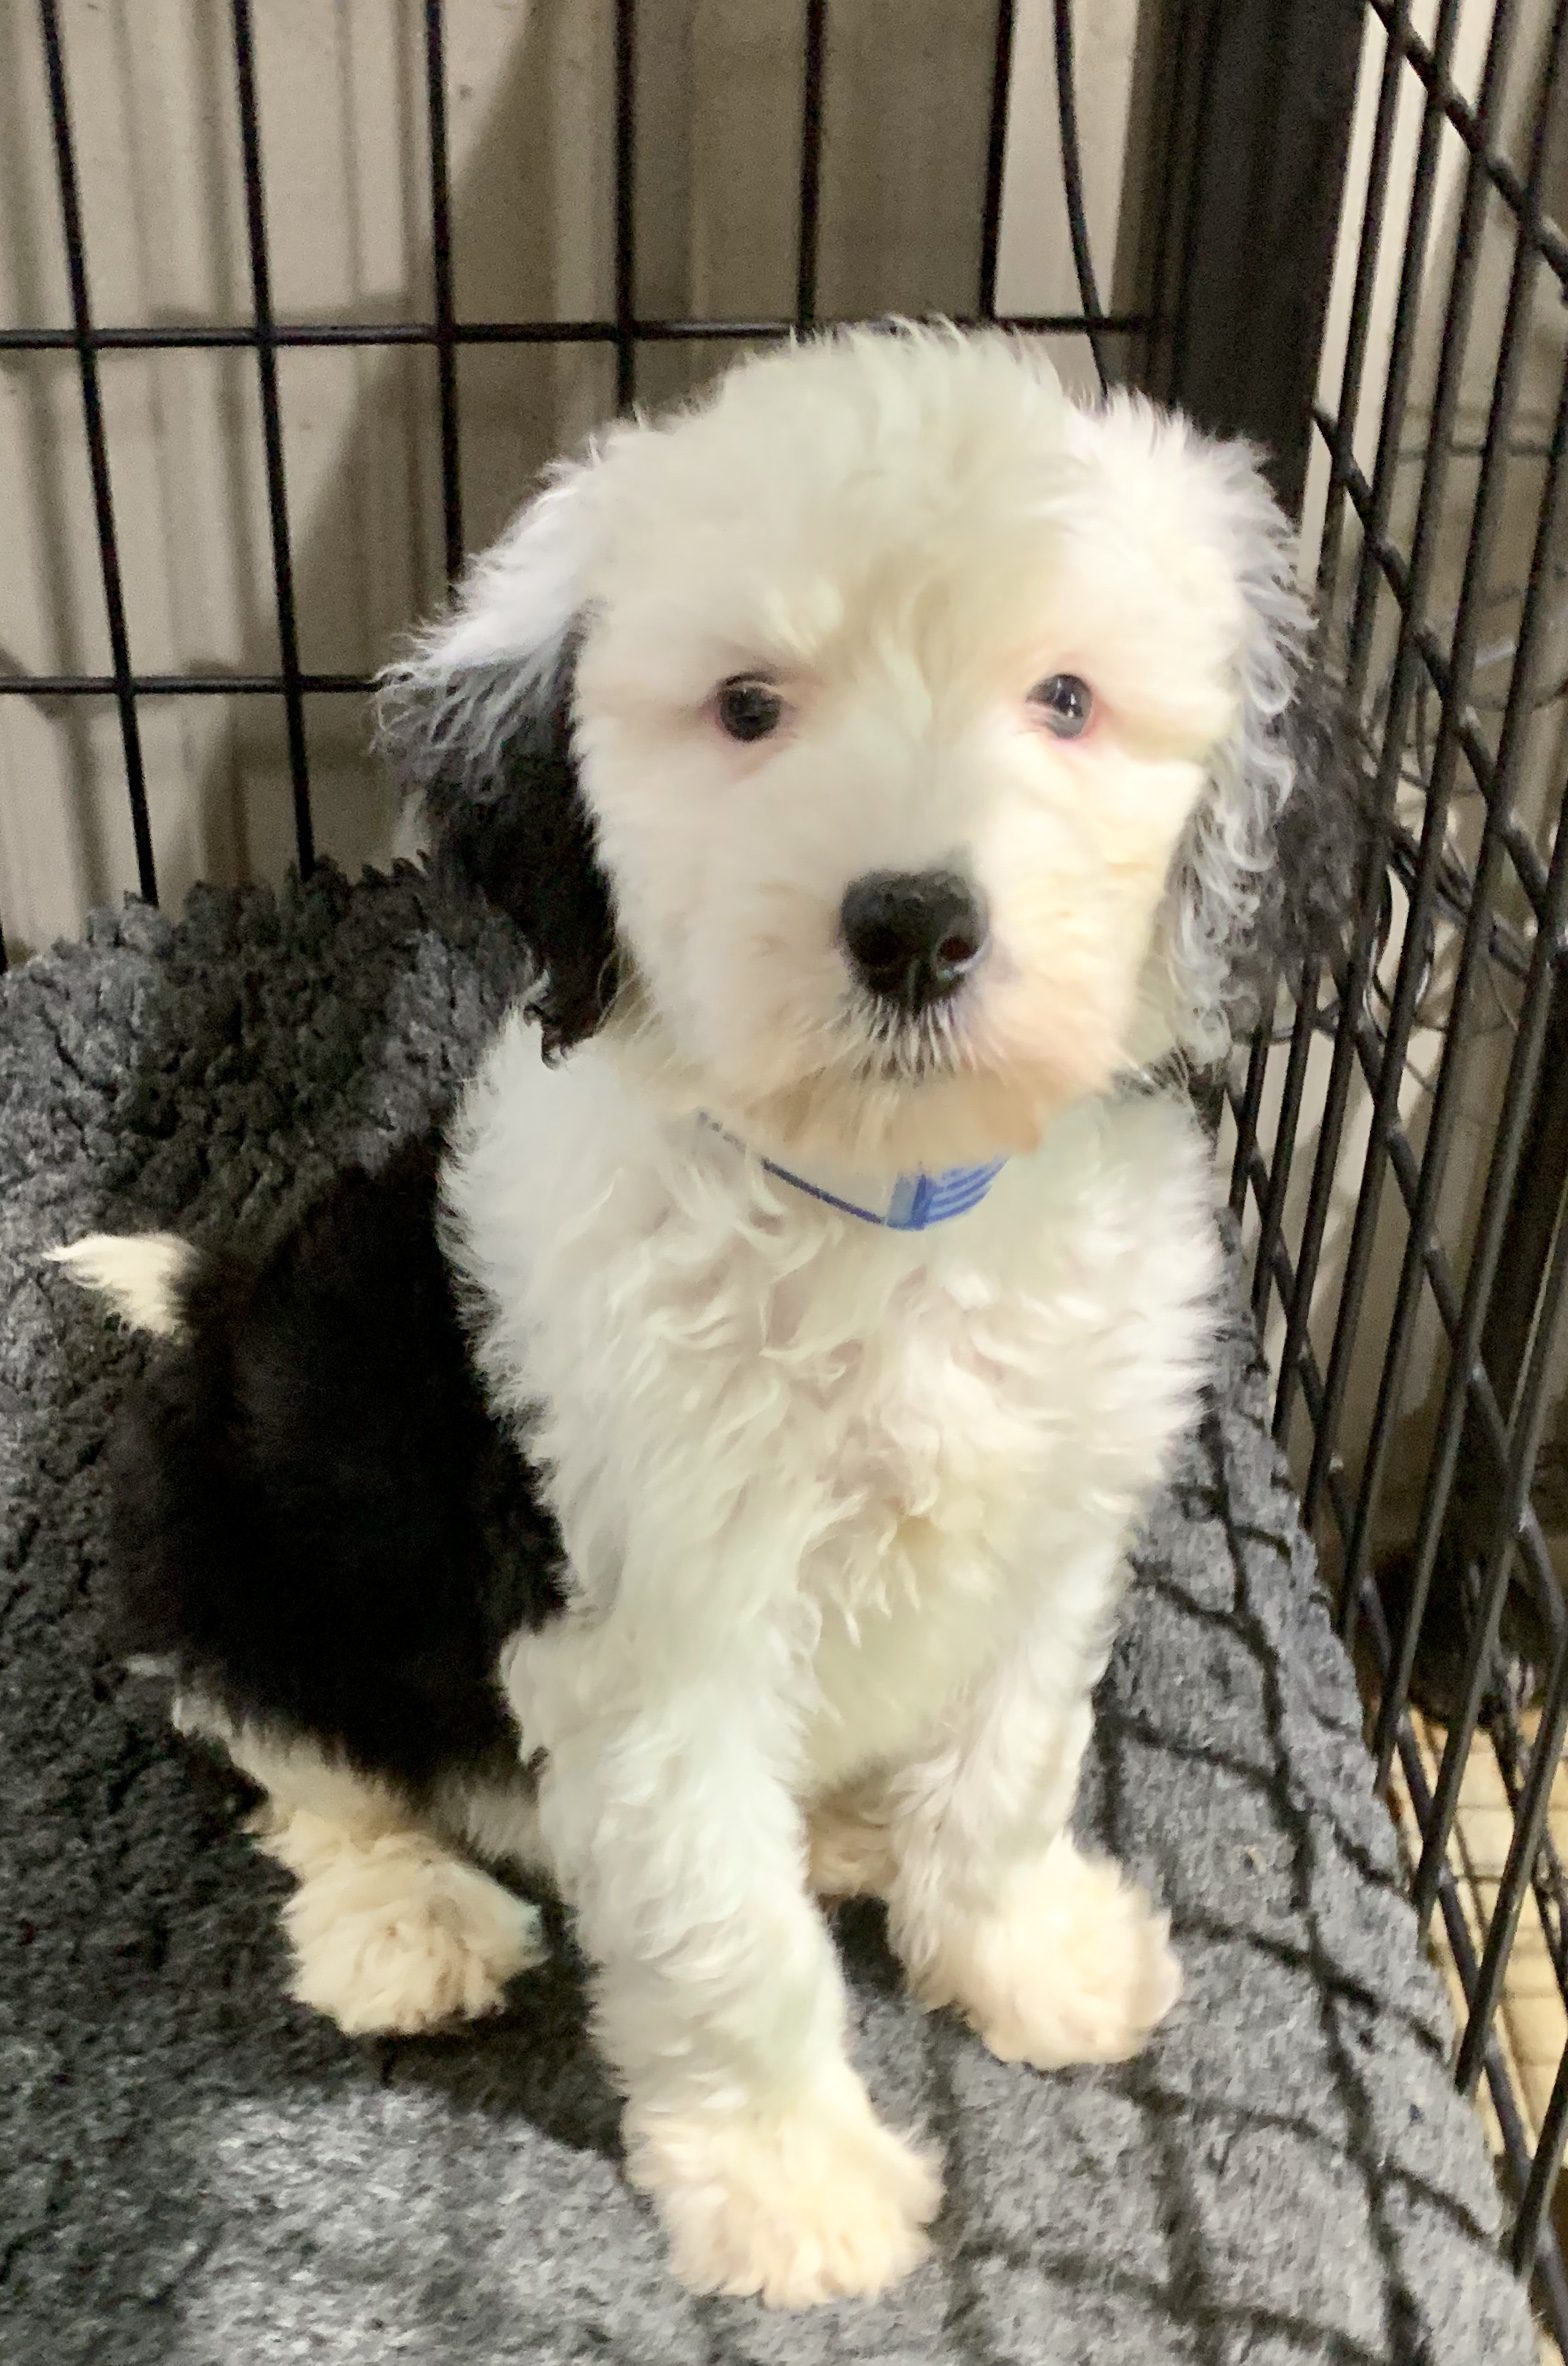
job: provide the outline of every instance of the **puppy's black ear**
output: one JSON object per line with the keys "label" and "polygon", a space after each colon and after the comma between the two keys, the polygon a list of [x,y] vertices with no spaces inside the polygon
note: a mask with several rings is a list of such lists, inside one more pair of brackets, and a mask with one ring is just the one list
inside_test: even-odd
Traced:
{"label": "puppy's black ear", "polygon": [[1188,826],[1171,879],[1161,935],[1161,998],[1174,1041],[1200,1066],[1222,1058],[1233,1038],[1271,1012],[1278,983],[1344,941],[1368,839],[1366,810],[1352,736],[1342,725],[1337,693],[1312,633],[1309,612],[1297,585],[1295,539],[1248,446],[1212,446],[1206,453],[1216,535],[1239,594],[1240,638],[1235,667],[1236,721],[1211,760],[1208,786]]}
{"label": "puppy's black ear", "polygon": [[517,926],[533,963],[532,1009],[540,1020],[546,1057],[561,1055],[596,1031],[615,996],[619,963],[610,890],[598,856],[572,750],[572,654],[581,612],[592,531],[587,494],[592,462],[559,472],[466,578],[451,616],[422,634],[409,657],[380,676],[376,742],[424,808],[436,867],[481,894]]}
{"label": "puppy's black ear", "polygon": [[1273,814],[1269,862],[1259,878],[1252,908],[1232,948],[1227,988],[1232,1030],[1251,1028],[1272,1013],[1279,987],[1346,952],[1358,900],[1367,890],[1365,869],[1373,838],[1374,795],[1361,740],[1344,700],[1339,677],[1321,640],[1315,640],[1302,652],[1289,705],[1274,727],[1289,773],[1289,787]]}

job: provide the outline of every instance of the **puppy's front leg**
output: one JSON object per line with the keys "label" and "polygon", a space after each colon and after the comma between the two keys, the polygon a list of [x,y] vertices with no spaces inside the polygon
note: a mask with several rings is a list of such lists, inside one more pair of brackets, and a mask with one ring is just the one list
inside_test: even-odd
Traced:
{"label": "puppy's front leg", "polygon": [[568,1626],[523,1648],[524,1729],[544,1743],[541,1824],[587,1949],[598,1965],[596,2029],[625,2087],[628,2174],[654,2197],[670,2237],[676,2271],[691,2285],[794,2307],[883,2289],[918,2259],[939,2192],[930,2166],[877,2121],[846,2053],[844,1992],[829,1935],[805,1888],[803,1828],[788,1789],[788,1720],[769,1692],[754,1629],[697,1672],[673,1667],[623,1607],[590,1624]]}
{"label": "puppy's front leg", "polygon": [[989,1674],[957,1708],[937,1745],[893,1780],[888,1808],[890,1927],[917,1993],[928,2003],[957,2006],[996,2055],[1045,2067],[1125,2058],[1138,2050],[1180,1995],[1180,1972],[1168,1943],[1166,1918],[1113,1861],[1080,1850],[1068,1823],[1091,1722],[1090,1694],[1103,1662],[1107,1609],[1120,1589],[1117,1552],[1092,1542],[1057,1563],[1057,1582]]}

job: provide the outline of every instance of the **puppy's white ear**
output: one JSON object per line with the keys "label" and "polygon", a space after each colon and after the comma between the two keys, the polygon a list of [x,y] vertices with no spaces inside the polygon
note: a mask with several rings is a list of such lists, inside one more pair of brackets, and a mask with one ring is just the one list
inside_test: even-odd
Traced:
{"label": "puppy's white ear", "polygon": [[1240,638],[1235,660],[1236,721],[1212,757],[1208,787],[1185,831],[1169,886],[1160,934],[1161,1000],[1176,1044],[1200,1065],[1223,1058],[1237,1029],[1253,1024],[1271,1006],[1278,981],[1341,938],[1355,891],[1364,832],[1350,742],[1313,643],[1310,613],[1297,585],[1295,536],[1246,444],[1209,445],[1201,454],[1213,531],[1240,596]]}
{"label": "puppy's white ear", "polygon": [[377,745],[425,808],[437,863],[509,916],[525,940],[535,972],[532,1005],[543,1026],[546,1054],[561,1053],[593,1032],[606,1013],[616,985],[617,955],[609,891],[597,857],[571,747],[572,659],[595,542],[594,459],[559,467],[488,553],[473,562],[449,615],[419,634],[409,656],[381,674],[377,701]]}
{"label": "puppy's white ear", "polygon": [[509,664],[519,698],[549,683],[583,601],[595,541],[593,480],[598,455],[592,452],[583,460],[558,463],[548,474],[542,489],[521,509],[494,544],[469,565],[450,615],[421,636],[408,667],[390,669],[396,675],[428,665],[447,675],[478,672],[502,660]]}

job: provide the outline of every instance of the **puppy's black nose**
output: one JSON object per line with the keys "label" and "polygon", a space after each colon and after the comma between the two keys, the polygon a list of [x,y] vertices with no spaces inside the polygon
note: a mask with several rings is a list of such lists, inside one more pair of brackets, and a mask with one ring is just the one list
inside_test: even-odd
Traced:
{"label": "puppy's black nose", "polygon": [[860,878],[847,889],[841,907],[841,938],[857,977],[870,991],[914,1015],[952,994],[981,957],[988,936],[985,908],[977,890],[955,873],[934,870],[916,873],[877,872]]}

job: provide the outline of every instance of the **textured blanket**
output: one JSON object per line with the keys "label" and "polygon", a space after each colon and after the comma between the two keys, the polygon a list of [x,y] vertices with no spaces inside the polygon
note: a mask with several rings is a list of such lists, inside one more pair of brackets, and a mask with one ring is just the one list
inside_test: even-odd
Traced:
{"label": "textured blanket", "polygon": [[1253,1346],[1237,1329],[1213,1406],[1145,1535],[1120,1647],[1105,1682],[1082,1820],[1156,1886],[1171,1907],[1188,1993],[1146,2057],[1122,2069],[1041,2076],[996,2062],[948,2015],[921,2016],[901,1996],[873,1909],[845,1909],[836,1924],[853,1985],[858,2053],[879,2103],[940,2147],[948,2197],[930,2262],[888,2300],[784,2319],[748,2303],[692,2300],[667,2278],[649,2212],[618,2175],[615,2100],[584,2036],[581,1972],[563,1935],[551,1966],[518,1982],[504,2017],[441,2041],[355,2043],[284,1999],[278,1875],[243,1840],[238,1801],[168,1735],[148,1685],[108,1663],[97,1633],[105,1425],[139,1355],[38,1254],[87,1228],[179,1225],[210,1238],[279,1217],[350,1155],[421,1124],[459,1082],[513,980],[503,936],[444,908],[413,872],[351,888],[329,871],[299,890],[199,896],[179,926],[134,906],[0,987],[0,2355],[13,2366],[550,2365],[568,2361],[1027,2366],[1519,2366],[1532,2354],[1525,2308],[1491,2249],[1497,2207],[1476,2128],[1446,2078],[1447,2014],[1417,1950],[1384,1812],[1371,1795],[1354,1689],[1268,1439]]}

